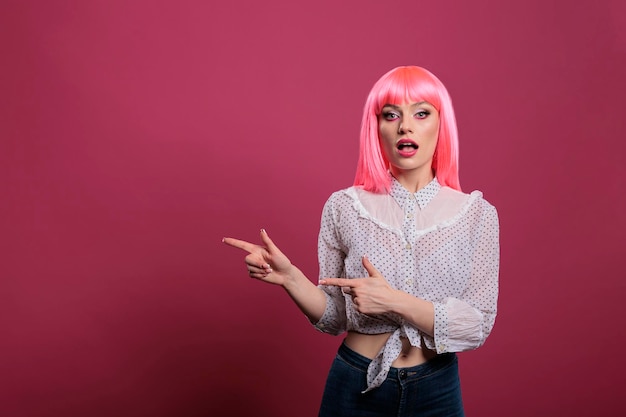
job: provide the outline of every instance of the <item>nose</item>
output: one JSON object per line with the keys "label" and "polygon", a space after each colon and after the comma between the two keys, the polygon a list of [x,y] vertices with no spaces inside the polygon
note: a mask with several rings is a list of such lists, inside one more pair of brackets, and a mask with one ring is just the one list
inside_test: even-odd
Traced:
{"label": "nose", "polygon": [[398,133],[401,134],[410,133],[408,132],[413,133],[411,122],[409,117],[403,117],[400,122],[398,129]]}

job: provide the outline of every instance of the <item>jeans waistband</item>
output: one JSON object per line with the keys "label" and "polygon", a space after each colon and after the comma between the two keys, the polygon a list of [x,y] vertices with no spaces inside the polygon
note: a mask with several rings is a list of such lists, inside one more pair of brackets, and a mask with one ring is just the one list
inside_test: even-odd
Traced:
{"label": "jeans waistband", "polygon": [[[403,379],[407,377],[412,378],[419,378],[430,374],[449,365],[457,360],[456,354],[452,352],[449,352],[437,355],[426,362],[415,366],[401,368],[391,367],[387,378],[397,379],[399,376]],[[368,367],[372,360],[350,349],[345,343],[342,343],[338,350],[338,355],[350,365],[362,371],[366,372]]]}

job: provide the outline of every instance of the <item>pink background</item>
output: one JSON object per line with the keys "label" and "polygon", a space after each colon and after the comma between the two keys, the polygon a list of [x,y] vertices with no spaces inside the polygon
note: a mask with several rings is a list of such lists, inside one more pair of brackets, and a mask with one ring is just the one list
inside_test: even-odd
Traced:
{"label": "pink background", "polygon": [[625,218],[626,11],[621,0],[586,3],[566,1],[289,1],[65,1],[3,0],[0,6],[0,196],[0,416],[315,416],[326,374],[341,339],[316,333],[281,289],[247,279],[242,253],[220,243],[225,234],[256,241],[262,226],[312,279],[317,277],[316,242],[320,211],[330,192],[351,185],[357,159],[357,138],[364,97],[377,78],[396,65],[416,64],[431,69],[448,86],[456,106],[461,140],[461,182],[465,191],[480,189],[500,211],[502,255],[500,311],[494,332],[483,348],[460,355],[464,395],[468,416],[614,415],[626,412],[624,402]]}

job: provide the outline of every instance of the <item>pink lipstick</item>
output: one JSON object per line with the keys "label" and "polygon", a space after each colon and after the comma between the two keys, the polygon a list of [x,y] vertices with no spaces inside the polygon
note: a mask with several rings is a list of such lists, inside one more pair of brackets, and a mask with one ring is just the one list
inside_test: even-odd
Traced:
{"label": "pink lipstick", "polygon": [[398,150],[399,155],[403,157],[411,157],[416,154],[419,147],[417,143],[411,140],[407,139],[402,139],[397,142],[396,146]]}

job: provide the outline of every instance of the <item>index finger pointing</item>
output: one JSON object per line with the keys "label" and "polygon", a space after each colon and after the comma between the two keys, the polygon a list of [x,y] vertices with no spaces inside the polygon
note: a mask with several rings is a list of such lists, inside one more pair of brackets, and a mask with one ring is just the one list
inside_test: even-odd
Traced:
{"label": "index finger pointing", "polygon": [[241,249],[248,252],[248,253],[252,253],[257,246],[249,242],[237,239],[226,237],[222,239],[223,243],[236,248]]}
{"label": "index finger pointing", "polygon": [[322,279],[318,282],[322,285],[337,286],[346,287],[352,287],[356,285],[355,280],[351,279],[341,278],[324,278],[326,279]]}

